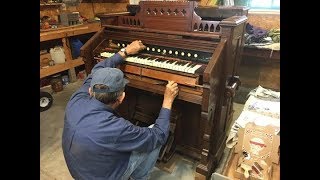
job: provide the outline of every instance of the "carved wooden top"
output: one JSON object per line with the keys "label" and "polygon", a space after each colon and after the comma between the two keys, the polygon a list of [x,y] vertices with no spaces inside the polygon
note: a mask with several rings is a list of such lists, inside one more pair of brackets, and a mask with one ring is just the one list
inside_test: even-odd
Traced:
{"label": "carved wooden top", "polygon": [[[247,20],[246,14],[247,10],[246,8],[234,6],[234,7],[202,8],[197,8],[198,6],[197,2],[193,1],[140,1],[139,6],[135,6],[135,13],[131,13],[128,15],[123,15],[118,17],[118,26],[123,26],[135,28],[152,29],[172,31],[195,32],[200,32],[221,33],[220,25],[231,26],[235,26],[242,22]],[[220,20],[204,19],[195,12],[196,8],[200,14],[204,11],[208,14],[215,12],[215,14],[221,14],[221,12],[216,13],[216,11],[220,11],[223,10],[228,11],[226,18],[221,21]],[[103,18],[108,16],[101,15],[98,17]],[[234,14],[235,15],[241,15],[239,16],[230,16]]]}

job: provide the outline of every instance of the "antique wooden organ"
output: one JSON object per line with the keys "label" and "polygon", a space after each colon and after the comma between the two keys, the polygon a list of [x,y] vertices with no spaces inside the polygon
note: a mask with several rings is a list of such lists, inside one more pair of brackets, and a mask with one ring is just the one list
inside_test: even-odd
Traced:
{"label": "antique wooden organ", "polygon": [[180,91],[173,105],[170,126],[170,135],[166,145],[162,149],[159,156],[159,160],[168,161],[175,151],[199,160],[197,171],[209,178],[220,159],[225,148],[226,134],[230,127],[233,113],[233,97],[236,89],[240,83],[236,73],[243,44],[243,34],[247,18],[244,14],[238,15],[232,12],[247,12],[246,9],[237,9],[230,7],[227,11],[230,15],[226,17],[218,15],[216,19],[212,18],[203,19],[196,13],[197,3],[193,1],[141,1],[133,13],[99,14],[103,28],[92,37],[81,49],[81,55],[85,62],[86,72],[90,73],[93,66],[99,61],[111,56],[125,46],[135,40],[140,40],[148,47],[138,54],[127,57],[125,63],[119,66],[129,81],[126,91],[126,99],[119,109],[119,113],[127,119],[140,126],[147,126],[153,123],[157,117],[162,104],[163,93],[168,80],[172,80],[178,83]]}

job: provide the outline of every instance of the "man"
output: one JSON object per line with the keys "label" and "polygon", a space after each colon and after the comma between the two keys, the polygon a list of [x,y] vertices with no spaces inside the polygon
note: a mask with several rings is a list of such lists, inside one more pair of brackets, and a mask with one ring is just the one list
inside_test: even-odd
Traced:
{"label": "man", "polygon": [[67,105],[65,115],[65,121],[62,140],[63,153],[69,170],[73,178],[77,179],[94,180],[108,180],[147,179],[149,173],[154,166],[158,157],[161,146],[165,144],[169,133],[169,121],[172,104],[178,93],[178,87],[175,82],[169,81],[165,89],[162,107],[153,127],[142,127],[136,126],[116,114],[114,110],[121,104],[125,97],[124,87],[129,82],[123,78],[123,73],[115,67],[120,64],[127,55],[135,54],[146,47],[139,41],[134,41],[125,48],[125,50],[120,51],[111,57],[104,60],[96,64],[92,70],[92,72],[84,82],[81,88],[73,94]]}

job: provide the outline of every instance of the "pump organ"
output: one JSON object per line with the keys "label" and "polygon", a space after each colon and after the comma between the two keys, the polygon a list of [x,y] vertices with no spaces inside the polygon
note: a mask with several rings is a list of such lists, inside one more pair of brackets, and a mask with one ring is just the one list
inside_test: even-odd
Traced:
{"label": "pump organ", "polygon": [[[119,66],[130,82],[126,89],[126,99],[119,109],[119,113],[127,119],[140,126],[146,126],[152,124],[157,117],[162,104],[163,95],[167,81],[172,80],[179,84],[180,91],[173,105],[170,126],[170,135],[166,144],[162,149],[159,156],[159,160],[168,161],[176,151],[199,160],[196,171],[209,178],[220,159],[225,147],[226,133],[230,128],[233,112],[233,99],[236,88],[241,84],[237,74],[237,70],[243,45],[243,35],[245,27],[247,9],[243,7],[218,7],[214,9],[200,9],[195,1],[142,1],[134,8],[135,12],[119,14],[99,14],[103,28],[92,37],[81,49],[81,55],[85,62],[86,72],[90,73],[93,66],[98,62],[112,55],[128,44],[135,40],[141,40],[147,48],[138,54],[126,58],[125,63]],[[202,17],[197,14],[214,14],[215,17]]]}

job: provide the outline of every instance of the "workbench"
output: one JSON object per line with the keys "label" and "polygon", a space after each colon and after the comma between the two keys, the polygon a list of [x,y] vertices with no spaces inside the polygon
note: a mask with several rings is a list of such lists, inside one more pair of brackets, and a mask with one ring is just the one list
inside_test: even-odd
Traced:
{"label": "workbench", "polygon": [[242,55],[243,56],[253,57],[260,58],[266,61],[275,61],[279,62],[280,60],[280,49],[261,48],[257,48],[246,46],[245,46],[243,50]]}
{"label": "workbench", "polygon": [[243,49],[241,63],[239,67],[239,74],[243,86],[250,87],[256,87],[259,85],[271,89],[279,91],[280,89],[280,48],[271,49],[273,48],[258,48],[245,46]]}
{"label": "workbench", "polygon": [[74,36],[96,32],[100,30],[101,26],[100,22],[91,22],[93,23],[88,23],[79,25],[75,25],[67,27],[63,27],[54,29],[44,30],[40,30],[40,47],[42,42],[53,40],[57,40],[57,39],[62,41],[64,51],[66,59],[65,63],[61,64],[57,64],[53,66],[48,66],[50,67],[40,69],[40,79],[49,76],[63,71],[68,70],[69,78],[70,82],[72,82],[76,81],[76,78],[75,67],[79,66],[84,64],[84,63],[81,57],[79,57],[75,59],[72,58],[72,54],[71,49],[69,38]]}

